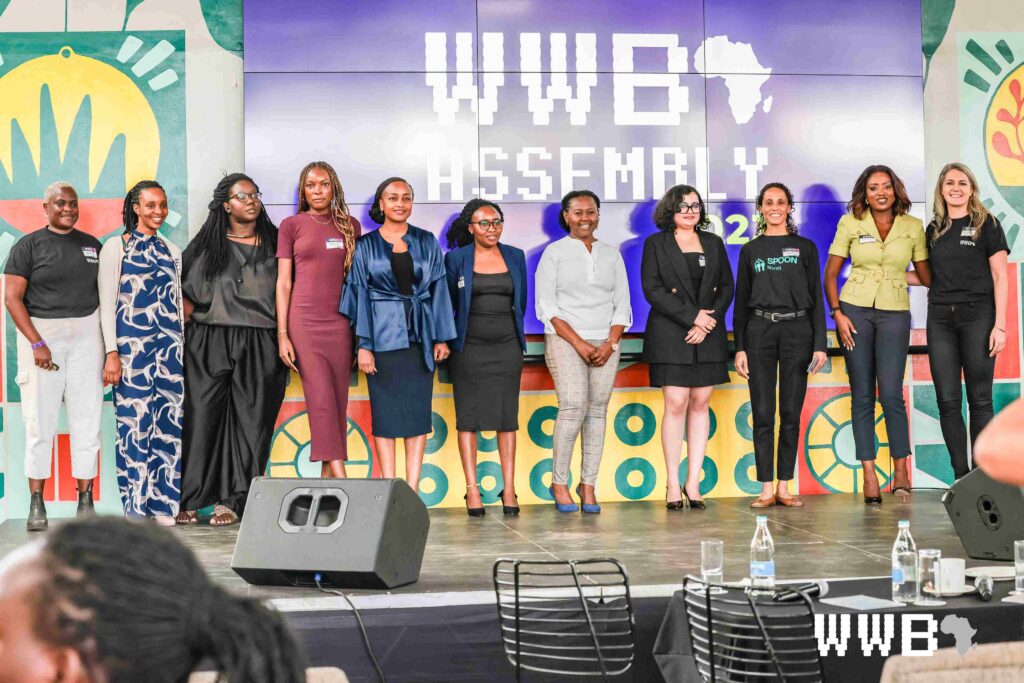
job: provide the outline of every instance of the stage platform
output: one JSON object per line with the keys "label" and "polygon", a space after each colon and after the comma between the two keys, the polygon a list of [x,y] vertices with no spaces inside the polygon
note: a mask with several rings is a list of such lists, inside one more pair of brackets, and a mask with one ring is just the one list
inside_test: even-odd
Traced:
{"label": "stage platform", "polygon": [[[551,506],[526,506],[518,518],[503,518],[500,506],[491,506],[485,518],[471,518],[461,509],[432,510],[430,532],[420,581],[392,591],[350,591],[364,617],[389,681],[462,681],[511,680],[512,669],[501,657],[491,581],[491,566],[498,557],[533,559],[616,558],[626,566],[636,604],[639,661],[627,680],[660,681],[651,654],[655,637],[670,597],[687,573],[699,573],[700,540],[718,537],[725,542],[725,580],[737,580],[746,576],[756,511],[749,508],[750,498],[710,499],[706,510],[667,511],[662,504],[641,502],[607,504],[600,515],[560,514]],[[858,494],[806,496],[804,508],[771,508],[766,511],[776,546],[777,575],[781,579],[878,577],[890,574],[890,551],[900,519],[909,519],[917,547],[940,548],[944,556],[965,556],[940,499],[942,491],[916,491],[907,504],[886,493],[883,506],[865,506]],[[285,613],[307,644],[313,663],[342,666],[356,680],[372,680],[355,624],[342,599],[308,588],[251,587],[234,575],[229,566],[238,527],[218,528],[203,526],[175,528],[174,532],[194,550],[215,580],[234,592],[268,600]],[[0,554],[5,554],[28,538],[23,519],[12,519],[0,526]]]}

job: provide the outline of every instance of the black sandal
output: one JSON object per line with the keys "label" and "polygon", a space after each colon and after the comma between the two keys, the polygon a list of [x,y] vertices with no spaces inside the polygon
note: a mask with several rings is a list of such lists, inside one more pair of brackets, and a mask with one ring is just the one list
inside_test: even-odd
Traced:
{"label": "black sandal", "polygon": [[[482,506],[478,508],[472,508],[468,507],[468,491],[464,498],[467,502],[467,512],[470,517],[483,517],[486,513],[486,509]],[[473,488],[478,488],[478,484],[474,484],[470,485],[467,485],[467,490]]]}

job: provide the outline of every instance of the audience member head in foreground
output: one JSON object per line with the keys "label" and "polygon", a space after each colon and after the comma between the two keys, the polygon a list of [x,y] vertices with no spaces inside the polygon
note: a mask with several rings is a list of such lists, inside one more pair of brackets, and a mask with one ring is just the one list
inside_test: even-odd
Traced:
{"label": "audience member head in foreground", "polygon": [[190,550],[183,546],[171,533],[156,526],[117,518],[89,517],[63,524],[39,541],[24,545],[0,563],[0,681],[96,683],[138,682],[184,682],[203,659],[230,681],[290,683],[304,680],[303,657],[280,616],[251,599],[233,596],[211,582]]}

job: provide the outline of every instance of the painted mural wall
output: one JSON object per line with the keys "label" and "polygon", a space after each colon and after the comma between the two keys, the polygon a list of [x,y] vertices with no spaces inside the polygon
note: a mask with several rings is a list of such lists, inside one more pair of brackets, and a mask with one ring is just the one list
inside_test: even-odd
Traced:
{"label": "painted mural wall", "polygon": [[[18,237],[45,225],[40,199],[45,186],[57,179],[73,183],[82,199],[79,227],[102,240],[120,231],[120,212],[126,190],[139,180],[154,177],[168,190],[170,210],[166,228],[168,237],[183,247],[204,218],[212,189],[223,173],[243,166],[242,33],[242,0],[0,0],[0,262]],[[5,314],[2,347],[3,434],[0,461],[0,515],[23,516],[27,500],[22,458],[24,439],[15,364],[14,326]],[[76,491],[70,472],[68,435],[60,433],[54,444],[55,473],[44,493],[52,517],[73,514]],[[98,510],[112,512],[120,511],[113,466],[114,419],[110,403],[105,407],[100,480],[96,488]]]}
{"label": "painted mural wall", "polygon": [[[439,234],[477,184],[499,190],[481,175],[475,149],[525,137],[517,146],[544,147],[547,143],[530,132],[534,115],[519,73],[506,76],[502,93],[517,112],[489,137],[477,138],[487,88],[452,111],[456,137],[477,140],[462,159],[463,195],[456,197],[451,161],[432,201],[429,163],[410,171],[386,156],[353,148],[388,121],[389,103],[408,112],[425,88],[427,113],[436,121],[436,97],[486,70],[458,65],[457,31],[475,32],[475,25],[444,22],[437,32],[448,32],[450,63],[426,67],[423,26],[406,47],[415,68],[382,64],[363,49],[344,53],[317,78],[336,87],[317,99],[288,101],[297,78],[262,43],[251,13],[261,8],[278,12],[281,23],[293,15],[286,3],[246,2],[246,59],[243,77],[242,0],[0,0],[0,261],[18,236],[42,226],[41,190],[54,179],[70,180],[83,197],[81,227],[102,239],[119,231],[122,194],[139,178],[154,176],[168,188],[173,215],[170,236],[182,246],[200,225],[216,179],[245,165],[260,183],[277,221],[293,211],[296,173],[309,158],[325,157],[339,168],[355,210],[365,224],[365,203],[378,179],[395,171],[412,174],[419,193],[415,221]],[[1024,162],[1021,86],[1024,82],[1024,33],[1005,32],[1017,16],[1014,0],[990,0],[982,17],[971,2],[922,1],[921,50],[899,55],[912,113],[890,123],[918,140],[901,167],[922,218],[938,168],[959,158],[976,168],[990,206],[1003,219],[1013,250],[1007,349],[997,362],[996,409],[1021,395],[1020,223],[1024,222]],[[657,135],[640,130],[620,141],[621,150],[681,147],[680,138],[703,140],[704,167],[687,171],[723,194],[715,201],[716,227],[735,251],[751,234],[748,182],[736,169],[734,147],[747,147],[746,164],[757,166],[759,141],[767,138],[772,153],[762,172],[799,186],[800,222],[817,241],[827,243],[853,179],[848,169],[818,184],[804,163],[779,166],[797,138],[773,137],[772,116],[808,123],[844,105],[842,101],[811,111],[824,76],[843,76],[845,85],[868,84],[855,54],[831,73],[803,73],[790,62],[792,36],[776,36],[756,50],[761,96],[747,117],[746,104],[732,101],[725,74],[686,73],[679,80],[692,91],[690,112],[680,112],[680,131]],[[646,365],[623,365],[610,408],[605,456],[597,491],[604,501],[663,497],[664,467],[660,445],[661,393],[647,387]],[[797,487],[801,494],[855,491],[858,479],[849,424],[849,392],[842,360],[836,357],[810,384],[802,421]],[[702,492],[713,497],[756,493],[749,399],[744,381],[732,373],[732,382],[716,391]],[[521,401],[517,490],[523,503],[547,500],[553,423],[557,410],[551,379],[542,364],[526,366]],[[905,392],[911,416],[915,486],[944,486],[953,477],[942,441],[926,357],[908,363]],[[14,367],[14,326],[4,317],[0,473],[0,517],[24,517],[23,432]],[[462,505],[463,482],[455,439],[451,386],[443,370],[435,382],[434,430],[428,443],[420,494],[429,505]],[[625,155],[623,171],[611,180],[598,177],[594,187],[606,198],[609,181],[619,196],[603,212],[602,232],[630,258],[650,231],[656,184],[650,171],[637,190]],[[293,375],[275,433],[269,470],[272,476],[315,476],[319,469],[308,462],[309,433],[300,381]],[[554,236],[552,204],[563,189],[555,181],[542,198],[502,198],[510,222],[533,257]],[[375,471],[365,379],[354,378],[348,425],[351,476],[371,476]],[[69,471],[67,435],[55,442],[55,473],[45,492],[52,517],[74,513],[74,484]],[[113,414],[107,404],[98,506],[107,513],[120,511],[113,475]],[[581,132],[571,126],[569,110],[558,104],[556,133],[577,147],[604,146],[609,137],[602,120]],[[502,488],[493,434],[483,434],[480,441],[480,478],[487,502]],[[262,133],[271,130],[287,138],[319,121],[330,124],[315,132],[320,148],[273,145]],[[409,149],[430,140],[422,125],[411,120],[390,129]],[[707,38],[684,16],[678,45],[694,56]],[[733,29],[731,45],[758,44],[766,35],[753,23]],[[773,3],[797,17],[833,3],[804,0]],[[511,50],[521,30],[555,31],[496,18]],[[884,424],[878,421],[879,467],[887,478],[889,465]],[[372,13],[356,12],[366,24],[349,24],[349,34],[372,35]],[[698,3],[720,20],[736,2]],[[394,94],[366,75],[390,70]],[[507,2],[451,2],[450,7],[507,7]],[[352,98],[371,89],[378,94],[360,111]],[[665,156],[662,182],[679,181]],[[304,34],[282,30],[276,39],[299,41]],[[647,52],[637,71],[655,71]],[[451,80],[442,84],[432,73],[449,71]],[[640,103],[652,109],[666,103],[655,98]],[[922,292],[915,294],[915,312],[924,308]],[[601,77],[616,67],[600,62]],[[698,149],[683,152],[696,165]],[[323,114],[307,122],[302,110]],[[815,163],[828,167],[826,149]],[[643,311],[639,287],[633,303]],[[243,117],[243,78],[248,109]],[[871,97],[869,86],[856,99]]]}

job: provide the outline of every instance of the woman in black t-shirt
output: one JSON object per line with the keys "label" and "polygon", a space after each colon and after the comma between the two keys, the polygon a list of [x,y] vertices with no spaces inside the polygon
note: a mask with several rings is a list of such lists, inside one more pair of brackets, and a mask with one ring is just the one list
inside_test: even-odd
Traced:
{"label": "woman in black t-shirt", "polygon": [[971,444],[993,416],[992,392],[995,358],[1006,343],[1007,266],[1008,246],[1000,222],[987,211],[978,196],[978,185],[970,169],[961,163],[950,163],[942,169],[935,190],[933,219],[926,231],[931,256],[932,274],[927,323],[929,362],[934,383],[942,433],[950,456],[954,477],[960,478],[969,472],[966,428],[962,417],[961,376],[963,372],[970,414]]}
{"label": "woman in black t-shirt", "polygon": [[[812,240],[797,235],[797,227],[792,217],[793,199],[791,191],[781,183],[769,183],[762,188],[757,197],[757,237],[741,247],[737,271],[736,296],[734,312],[735,366],[738,374],[749,381],[757,478],[763,488],[750,507],[763,508],[778,505],[798,507],[804,505],[788,489],[795,468],[801,412],[806,394],[808,375],[818,372],[826,363],[826,330],[818,251]],[[778,385],[780,423],[777,454],[778,464],[776,473],[775,436],[776,385]],[[774,492],[772,482],[776,475],[778,482]]]}

